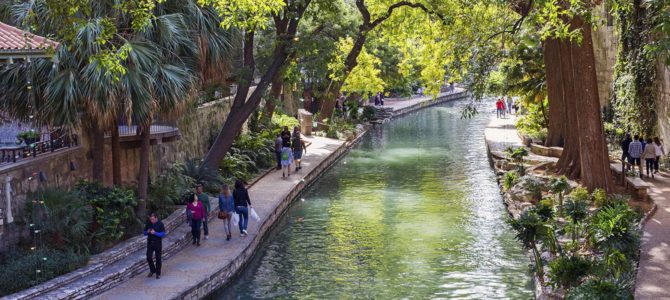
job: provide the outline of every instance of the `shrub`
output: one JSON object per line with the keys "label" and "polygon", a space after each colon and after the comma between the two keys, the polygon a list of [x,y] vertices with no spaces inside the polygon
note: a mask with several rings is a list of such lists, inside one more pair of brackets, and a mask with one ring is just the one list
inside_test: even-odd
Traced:
{"label": "shrub", "polygon": [[640,240],[640,236],[638,230],[638,220],[637,215],[626,203],[614,202],[603,207],[594,215],[588,228],[590,242],[599,250],[605,253],[611,252],[614,250],[618,251],[631,259],[637,259]]}
{"label": "shrub", "polygon": [[171,213],[175,205],[185,203],[185,197],[191,192],[195,183],[194,179],[188,176],[184,175],[184,165],[178,163],[173,165],[165,170],[151,182],[148,192],[148,209],[159,214],[159,218],[165,218]]}
{"label": "shrub", "polygon": [[539,201],[535,208],[536,208],[536,211],[541,218],[545,221],[546,221],[553,218],[554,211],[553,210],[553,201],[550,199],[544,199],[540,201]]}
{"label": "shrub", "polygon": [[202,165],[200,160],[196,159],[190,159],[185,162],[182,174],[189,177],[193,179],[196,184],[202,184],[205,191],[210,192],[218,192],[219,186],[223,183],[223,179],[217,170],[208,168],[208,167]]}
{"label": "shrub", "polygon": [[285,114],[280,113],[275,111],[272,116],[271,122],[273,126],[278,126],[276,127],[282,128],[286,126],[290,129],[291,129],[296,126],[300,126],[299,120],[295,118]]}
{"label": "shrub", "polygon": [[563,204],[564,194],[570,190],[570,185],[569,185],[567,177],[563,176],[561,176],[557,178],[552,178],[549,184],[549,187],[552,192],[553,193],[558,195],[559,199],[559,215],[561,215],[563,210]]}
{"label": "shrub", "polygon": [[27,206],[28,212],[32,217],[30,222],[43,230],[42,235],[52,247],[63,250],[70,249],[78,253],[88,253],[91,240],[91,224],[93,223],[94,209],[92,205],[84,198],[75,193],[60,189],[48,189],[44,191],[30,195],[30,199],[38,199],[43,201],[43,205],[38,202],[28,201]]}
{"label": "shrub", "polygon": [[519,179],[519,175],[517,171],[510,171],[506,173],[505,173],[503,181],[503,189],[508,190],[517,183],[518,183]]}
{"label": "shrub", "polygon": [[591,196],[596,206],[600,207],[606,204],[607,200],[607,196],[606,192],[602,189],[598,188],[599,189],[595,189]]}
{"label": "shrub", "polygon": [[141,224],[135,215],[135,209],[138,205],[133,190],[114,187],[104,187],[101,183],[82,181],[76,185],[75,189],[79,196],[87,200],[94,209],[93,236],[95,250],[100,251],[122,238],[132,227]]}
{"label": "shrub", "polygon": [[595,279],[590,279],[578,286],[569,290],[566,295],[566,300],[604,300],[619,299],[624,300],[629,299],[633,300],[633,295],[629,287],[625,285],[602,279],[594,278]]}
{"label": "shrub", "polygon": [[571,220],[572,226],[573,226],[572,237],[573,243],[579,234],[580,230],[579,230],[581,222],[588,216],[587,204],[586,201],[577,199],[570,199],[565,204],[565,210],[568,216]]}
{"label": "shrub", "polygon": [[587,189],[583,187],[576,187],[569,195],[569,197],[575,201],[583,201],[585,202],[589,200],[589,193]]}
{"label": "shrub", "polygon": [[[88,259],[88,255],[84,254],[78,254],[71,251],[67,251],[44,248],[28,252],[18,252],[10,253],[1,265],[2,272],[0,272],[0,296],[8,295],[41,283],[61,275],[72,271],[84,265]],[[41,271],[38,274],[37,270]]]}
{"label": "shrub", "polygon": [[375,109],[371,106],[364,106],[361,118],[364,120],[368,121],[373,119],[375,115]]}
{"label": "shrub", "polygon": [[591,269],[592,265],[591,261],[579,256],[561,256],[549,263],[549,268],[548,276],[553,287],[561,286],[567,288],[569,288],[578,285],[581,280],[584,276],[588,275]]}

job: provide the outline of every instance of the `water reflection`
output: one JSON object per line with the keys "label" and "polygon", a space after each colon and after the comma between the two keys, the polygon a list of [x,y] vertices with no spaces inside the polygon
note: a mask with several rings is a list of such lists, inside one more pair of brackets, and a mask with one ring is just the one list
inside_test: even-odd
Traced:
{"label": "water reflection", "polygon": [[365,298],[388,299],[408,298],[529,299],[533,296],[527,269],[527,260],[504,221],[506,217],[493,174],[488,165],[483,137],[487,116],[479,116],[470,120],[460,120],[460,104],[431,108],[396,120],[372,132],[350,153],[302,196],[305,200],[294,204],[253,261],[233,284],[213,297],[217,299],[317,298],[322,299]]}

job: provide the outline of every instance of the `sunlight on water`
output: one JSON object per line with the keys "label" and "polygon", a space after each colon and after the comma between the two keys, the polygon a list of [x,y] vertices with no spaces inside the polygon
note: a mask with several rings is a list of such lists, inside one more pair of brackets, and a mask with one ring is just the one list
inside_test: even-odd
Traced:
{"label": "sunlight on water", "polygon": [[296,201],[263,245],[254,259],[231,285],[211,298],[218,299],[339,299],[362,298],[389,299],[533,299],[533,294],[528,269],[528,261],[505,222],[506,216],[493,173],[488,164],[482,133],[489,117],[480,115],[470,120],[460,120],[461,102],[423,110],[371,130],[361,143],[301,196],[306,201]]}

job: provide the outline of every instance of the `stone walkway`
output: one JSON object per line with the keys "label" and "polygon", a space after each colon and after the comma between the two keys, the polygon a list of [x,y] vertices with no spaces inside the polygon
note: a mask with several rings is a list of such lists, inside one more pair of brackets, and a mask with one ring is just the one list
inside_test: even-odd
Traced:
{"label": "stone walkway", "polygon": [[[209,224],[210,233],[209,240],[202,240],[201,247],[189,246],[163,263],[161,279],[148,278],[143,274],[135,277],[96,297],[95,299],[172,299],[188,295],[199,297],[206,295],[208,291],[204,290],[200,292],[193,289],[208,288],[199,286],[201,282],[207,282],[210,278],[220,275],[222,269],[229,267],[230,272],[235,272],[246,259],[252,256],[256,244],[260,243],[259,228],[260,224],[250,219],[248,237],[240,237],[236,226],[233,231],[234,235],[232,241],[226,241],[222,222],[217,219],[212,219]],[[344,145],[342,141],[317,137],[305,139],[312,143],[307,150],[307,154],[303,156],[303,169],[297,173],[293,173],[288,179],[282,179],[280,170],[273,172],[259,180],[249,191],[252,204],[262,220],[275,221],[267,218],[276,218],[275,213],[296,186],[303,184],[303,179],[307,173],[317,170],[318,166]],[[219,282],[214,284],[223,284]]]}
{"label": "stone walkway", "polygon": [[[507,157],[509,155],[504,151],[509,147],[517,148],[519,147],[523,147],[524,145],[516,129],[516,115],[508,115],[504,118],[496,118],[492,116],[491,120],[485,130],[485,136],[489,150],[493,156],[502,159]],[[557,158],[543,156],[532,153],[529,148],[529,155],[525,157],[525,160],[533,163],[554,162],[558,160]],[[481,112],[485,114],[489,112]]]}
{"label": "stone walkway", "polygon": [[656,212],[647,222],[644,226],[643,231],[642,243],[640,251],[640,259],[637,276],[635,292],[635,299],[670,299],[670,185],[670,174],[663,173],[653,179],[644,178],[644,181],[652,185],[647,192],[657,206]]}

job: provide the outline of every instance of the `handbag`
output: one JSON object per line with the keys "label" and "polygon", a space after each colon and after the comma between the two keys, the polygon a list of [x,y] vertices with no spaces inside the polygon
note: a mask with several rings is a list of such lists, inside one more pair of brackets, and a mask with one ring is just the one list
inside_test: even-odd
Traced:
{"label": "handbag", "polygon": [[219,219],[223,220],[228,219],[229,214],[227,213],[229,212],[221,211],[218,214],[218,219]]}

